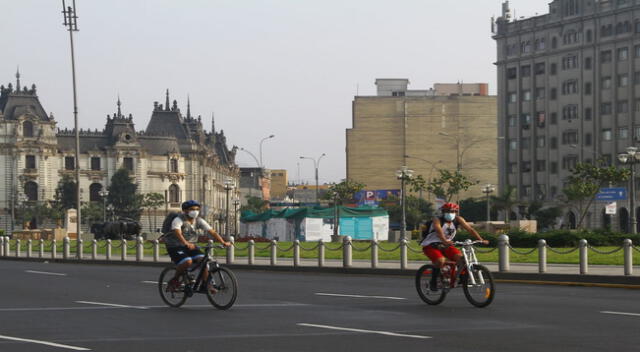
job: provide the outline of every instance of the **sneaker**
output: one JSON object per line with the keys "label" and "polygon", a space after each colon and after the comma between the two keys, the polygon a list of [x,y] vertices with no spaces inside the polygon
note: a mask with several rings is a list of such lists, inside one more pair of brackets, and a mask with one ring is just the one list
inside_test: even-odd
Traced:
{"label": "sneaker", "polygon": [[[201,285],[198,291],[198,293],[207,293],[207,287],[205,285]],[[208,288],[211,294],[214,294],[218,292],[219,291],[212,286]]]}

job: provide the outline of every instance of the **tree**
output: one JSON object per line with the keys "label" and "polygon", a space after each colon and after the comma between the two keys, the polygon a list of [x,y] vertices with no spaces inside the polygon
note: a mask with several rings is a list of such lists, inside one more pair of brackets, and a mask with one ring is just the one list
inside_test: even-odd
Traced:
{"label": "tree", "polygon": [[[165,199],[163,194],[154,192],[144,194],[144,199],[143,204],[148,210],[149,224],[150,228],[156,229],[157,227],[154,220],[154,224],[151,223],[152,214],[150,213],[152,209],[154,214],[155,214],[156,210],[165,204]],[[153,217],[155,221],[155,216]]]}
{"label": "tree", "polygon": [[76,208],[76,184],[73,178],[68,175],[64,175],[62,179],[59,182],[55,191],[54,199],[51,205],[51,217],[55,220],[63,220],[65,213],[68,209]]}
{"label": "tree", "polygon": [[[487,205],[486,199],[480,199],[468,198],[460,201],[459,204],[461,209],[459,214],[465,218],[465,220],[473,222],[486,221],[487,219],[486,209]],[[495,210],[496,209],[492,209],[490,214],[492,219],[497,218],[497,214]]]}
{"label": "tree", "polygon": [[[419,228],[421,222],[430,219],[433,215],[433,207],[431,203],[423,199],[413,196],[408,196],[405,198],[406,202],[406,221],[412,230]],[[401,223],[402,209],[399,199],[395,198],[390,200],[396,200],[393,202],[387,202],[383,207],[389,214],[389,221],[392,223]]]}
{"label": "tree", "polygon": [[472,181],[458,170],[452,172],[448,170],[438,170],[440,175],[432,180],[426,185],[426,189],[440,198],[444,199],[448,202],[462,191],[466,191],[471,186],[478,183]]}
{"label": "tree", "polygon": [[256,214],[262,213],[263,212],[267,210],[269,206],[269,202],[262,199],[258,197],[252,196],[246,196],[247,201],[246,205],[241,206],[240,211],[242,212],[246,211],[250,211]]}
{"label": "tree", "polygon": [[327,191],[323,196],[323,199],[329,200],[333,200],[339,204],[342,204],[346,201],[353,201],[356,193],[360,192],[366,186],[363,184],[353,180],[346,179],[341,182],[330,186]]}
{"label": "tree", "polygon": [[410,178],[409,181],[410,191],[419,193],[419,198],[422,198],[422,195],[423,191],[427,191],[428,190],[427,183],[423,176],[421,175],[417,175],[417,176]]}
{"label": "tree", "polygon": [[505,223],[509,223],[510,214],[512,207],[518,203],[516,199],[516,187],[509,185],[507,185],[500,196],[491,196],[491,201],[495,209],[504,211],[504,219]]}
{"label": "tree", "polygon": [[581,228],[583,222],[589,208],[593,202],[600,188],[608,184],[613,184],[628,180],[630,176],[630,170],[626,169],[619,169],[614,166],[600,166],[588,163],[578,163],[572,171],[571,175],[567,179],[567,186],[563,189],[563,193],[568,203],[573,203],[578,208],[579,216],[577,227]]}
{"label": "tree", "polygon": [[111,184],[108,189],[109,193],[108,198],[108,203],[113,205],[115,214],[117,217],[130,218],[137,221],[140,219],[141,211],[142,195],[136,194],[137,186],[132,180],[127,169],[122,168],[115,172],[111,179]]}
{"label": "tree", "polygon": [[83,206],[82,211],[82,222],[90,226],[95,223],[102,223],[104,214],[103,211],[103,204],[100,202],[88,202]]}
{"label": "tree", "polygon": [[547,208],[542,208],[534,212],[532,216],[537,222],[538,229],[542,229],[543,230],[548,229],[552,229],[558,217],[562,216],[562,209],[559,207],[549,207]]}

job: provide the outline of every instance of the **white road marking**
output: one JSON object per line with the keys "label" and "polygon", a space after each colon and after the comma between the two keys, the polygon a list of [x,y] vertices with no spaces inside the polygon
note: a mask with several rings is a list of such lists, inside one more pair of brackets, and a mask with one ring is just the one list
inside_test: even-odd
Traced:
{"label": "white road marking", "polygon": [[346,294],[321,293],[315,293],[315,295],[326,296],[346,297],[357,298],[368,298],[381,299],[402,300],[406,300],[407,298],[396,297],[384,296],[368,296],[364,295]]}
{"label": "white road marking", "polygon": [[427,339],[431,338],[430,336],[416,335],[403,334],[385,331],[368,330],[351,328],[339,327],[334,326],[313,324],[303,323],[299,323],[296,325],[300,326],[313,327],[334,330],[353,332],[365,333],[385,335],[389,336]]}
{"label": "white road marking", "polygon": [[100,302],[82,301],[75,301],[75,303],[88,304],[94,305],[105,306],[121,308],[145,309],[148,309],[148,307],[142,306],[137,306],[125,305],[109,303]]}
{"label": "white road marking", "polygon": [[90,349],[82,347],[73,346],[61,344],[50,342],[38,340],[20,338],[2,335],[0,335],[0,339],[10,340],[14,341],[34,343],[35,344],[40,344],[55,347],[73,350],[82,351],[90,351]]}
{"label": "white road marking", "polygon": [[600,311],[600,313],[606,314],[623,315],[632,316],[636,316],[640,317],[640,313],[619,312],[611,311]]}
{"label": "white road marking", "polygon": [[39,274],[47,275],[62,276],[67,276],[67,274],[65,273],[58,273],[50,272],[38,271],[30,270],[26,270],[24,271],[28,273]]}
{"label": "white road marking", "polygon": [[158,282],[156,281],[141,281],[141,283],[152,284],[158,284]]}

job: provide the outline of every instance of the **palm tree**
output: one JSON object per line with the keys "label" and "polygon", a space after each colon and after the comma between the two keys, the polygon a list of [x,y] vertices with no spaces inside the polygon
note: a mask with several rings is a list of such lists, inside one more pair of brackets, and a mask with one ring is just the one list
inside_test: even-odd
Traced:
{"label": "palm tree", "polygon": [[512,207],[518,203],[516,199],[516,187],[514,186],[508,185],[503,191],[501,195],[490,197],[494,207],[498,210],[504,210],[505,218],[505,223],[509,223],[509,217]]}

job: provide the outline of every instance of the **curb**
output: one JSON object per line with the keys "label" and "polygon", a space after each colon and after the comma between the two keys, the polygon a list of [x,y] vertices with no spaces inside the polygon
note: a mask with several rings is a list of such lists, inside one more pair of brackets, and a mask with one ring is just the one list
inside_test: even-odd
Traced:
{"label": "curb", "polygon": [[[491,272],[496,282],[505,283],[572,286],[615,288],[640,289],[640,276],[606,275],[588,275],[539,273]],[[283,266],[234,264],[229,265],[221,261],[219,262],[230,269],[239,270],[288,272],[336,274],[365,275],[381,275],[414,277],[415,269],[358,268],[297,266]],[[67,259],[0,257],[0,260],[32,262],[42,262],[72,264],[113,265],[159,267],[166,267],[170,262],[133,261],[109,260],[87,260]]]}

